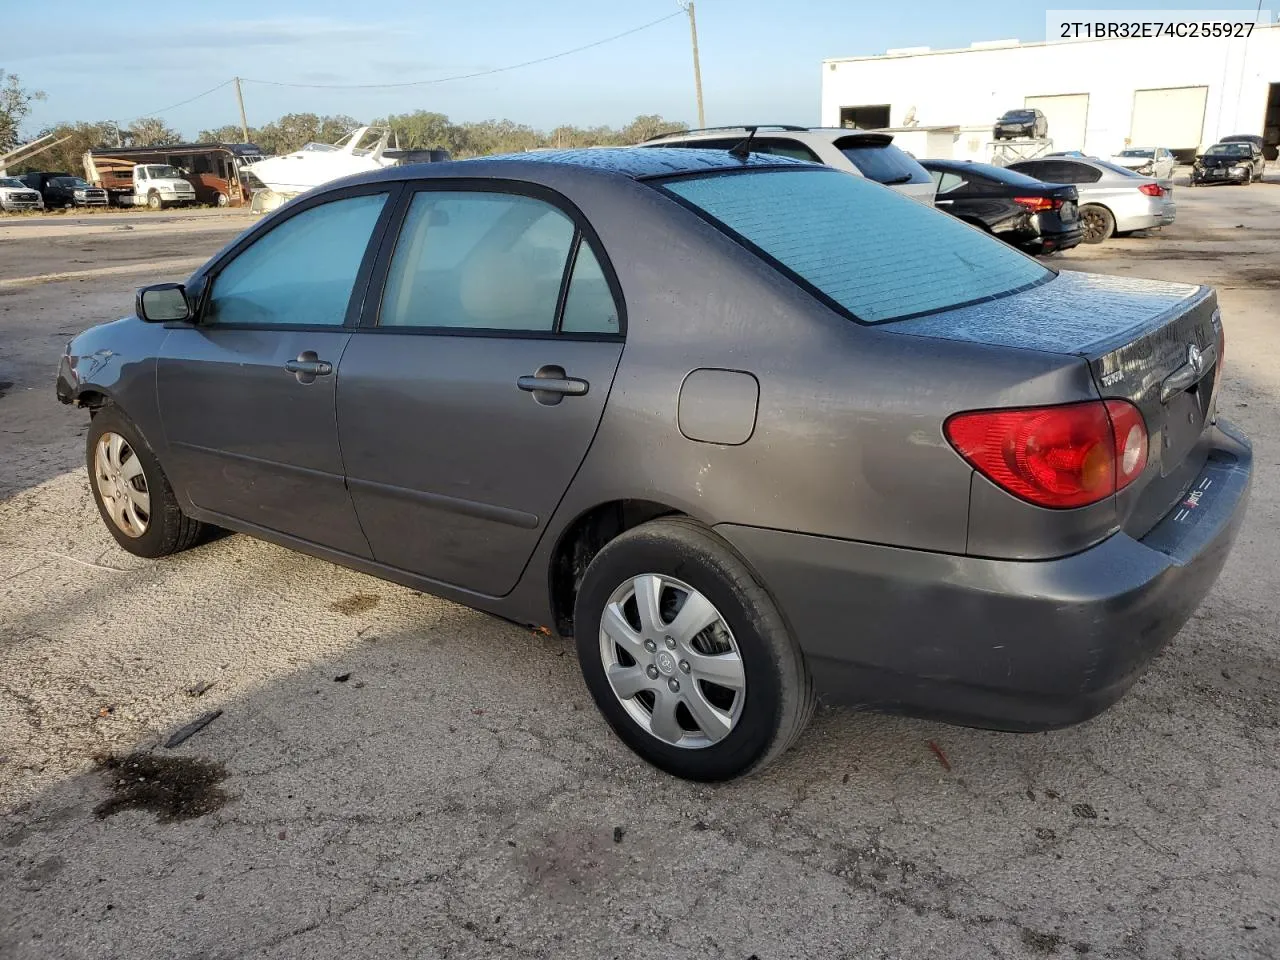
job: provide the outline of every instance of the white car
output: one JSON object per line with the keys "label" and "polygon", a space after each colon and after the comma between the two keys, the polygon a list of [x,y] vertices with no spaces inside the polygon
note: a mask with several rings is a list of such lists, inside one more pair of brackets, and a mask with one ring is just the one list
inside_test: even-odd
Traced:
{"label": "white car", "polygon": [[1127,148],[1110,158],[1110,162],[1118,166],[1124,167],[1142,175],[1161,180],[1171,179],[1176,162],[1174,155],[1169,149],[1161,147],[1153,148]]}
{"label": "white car", "polygon": [[11,177],[0,177],[0,209],[7,211],[30,210],[44,210],[44,205],[41,194],[27,186],[18,179]]}
{"label": "white car", "polygon": [[843,128],[812,128],[784,125],[761,125],[757,127],[719,127],[690,130],[652,138],[638,145],[642,147],[679,147],[730,150],[751,135],[749,150],[757,154],[772,154],[819,163],[874,180],[928,205],[933,205],[937,187],[931,175],[908,153],[893,145],[891,134]]}

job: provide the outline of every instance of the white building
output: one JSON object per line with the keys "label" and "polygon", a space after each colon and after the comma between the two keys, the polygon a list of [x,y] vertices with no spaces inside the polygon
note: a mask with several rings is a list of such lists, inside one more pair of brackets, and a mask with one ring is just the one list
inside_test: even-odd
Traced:
{"label": "white building", "polygon": [[873,129],[916,128],[897,135],[897,142],[918,156],[989,159],[992,123],[1006,110],[1034,106],[1045,112],[1053,150],[1077,150],[1104,157],[1128,146],[1166,146],[1187,156],[1229,134],[1262,134],[1268,142],[1267,156],[1274,160],[1280,136],[1280,25],[1257,25],[1248,39],[1115,39],[1022,43],[1015,40],[978,43],[956,50],[904,49],[877,56],[829,59],[822,63],[822,124]]}

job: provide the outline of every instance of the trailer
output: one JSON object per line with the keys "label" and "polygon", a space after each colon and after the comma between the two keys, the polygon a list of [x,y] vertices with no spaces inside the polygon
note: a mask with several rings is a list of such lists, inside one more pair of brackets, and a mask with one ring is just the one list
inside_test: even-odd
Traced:
{"label": "trailer", "polygon": [[243,168],[264,158],[261,149],[250,143],[191,143],[135,148],[95,149],[86,153],[83,158],[86,180],[107,190],[112,202],[119,206],[163,205],[169,201],[143,183],[141,190],[139,178],[161,167],[169,167],[194,189],[194,202],[222,206],[240,206],[250,202],[252,191],[243,174]]}

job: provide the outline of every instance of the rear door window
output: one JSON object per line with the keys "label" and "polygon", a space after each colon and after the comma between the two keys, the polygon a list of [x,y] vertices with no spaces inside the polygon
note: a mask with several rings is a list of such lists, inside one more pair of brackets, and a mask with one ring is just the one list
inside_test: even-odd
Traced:
{"label": "rear door window", "polygon": [[931,181],[928,171],[919,163],[899,148],[891,144],[858,142],[858,138],[854,137],[837,141],[835,145],[850,162],[866,177],[882,184],[891,185],[911,183],[927,183]]}
{"label": "rear door window", "polygon": [[753,170],[664,181],[661,187],[693,208],[700,215],[827,302],[862,322],[875,323],[905,318],[1008,295],[1050,279],[1054,273],[1005,244],[923,204],[836,171],[817,167],[793,170]]}

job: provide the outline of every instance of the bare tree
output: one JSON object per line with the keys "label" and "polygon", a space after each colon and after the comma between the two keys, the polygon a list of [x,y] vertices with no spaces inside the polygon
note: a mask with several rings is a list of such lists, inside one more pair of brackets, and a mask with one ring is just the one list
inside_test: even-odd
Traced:
{"label": "bare tree", "polygon": [[0,68],[0,151],[8,151],[21,144],[20,127],[30,113],[32,102],[44,100],[47,96],[41,91],[33,91],[22,87],[18,75],[8,74]]}

